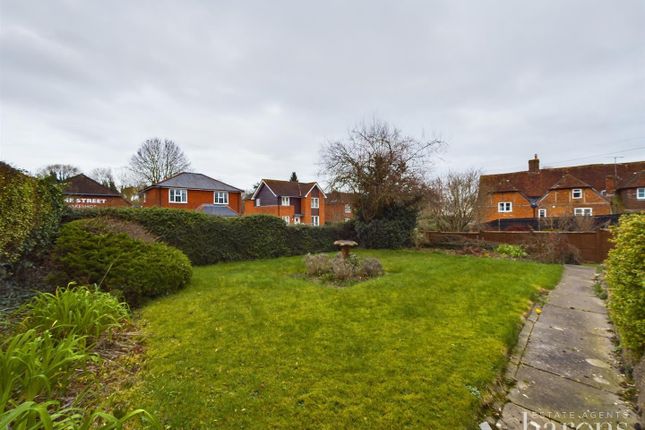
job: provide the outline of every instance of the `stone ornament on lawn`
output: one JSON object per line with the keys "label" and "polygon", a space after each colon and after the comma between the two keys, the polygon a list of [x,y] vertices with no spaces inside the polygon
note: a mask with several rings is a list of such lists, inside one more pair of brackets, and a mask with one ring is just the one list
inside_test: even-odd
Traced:
{"label": "stone ornament on lawn", "polygon": [[354,241],[348,240],[336,240],[333,244],[339,247],[340,247],[341,254],[344,260],[349,258],[351,248],[358,246],[358,243]]}

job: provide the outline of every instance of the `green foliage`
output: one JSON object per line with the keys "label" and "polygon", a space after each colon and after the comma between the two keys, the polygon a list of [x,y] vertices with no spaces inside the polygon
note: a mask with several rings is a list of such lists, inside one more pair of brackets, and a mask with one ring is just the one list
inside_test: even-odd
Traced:
{"label": "green foliage", "polygon": [[5,164],[0,162],[0,232],[0,264],[14,265],[22,259],[39,257],[48,250],[58,230],[61,217],[65,208],[61,188],[50,180],[33,178]]}
{"label": "green foliage", "polygon": [[522,258],[528,256],[524,249],[521,245],[505,244],[499,244],[495,249],[496,253],[503,255],[513,258]]}
{"label": "green foliage", "polygon": [[73,335],[59,340],[48,331],[39,334],[36,330],[32,329],[11,337],[4,342],[0,356],[0,414],[5,412],[14,402],[32,401],[38,396],[50,394],[54,389],[64,387],[71,377],[72,369],[86,361],[90,357],[84,350],[82,338]]}
{"label": "green foliage", "polygon": [[126,233],[120,233],[113,230],[113,224],[104,218],[76,220],[63,226],[52,253],[52,258],[55,268],[49,280],[54,284],[66,283],[69,279],[84,284],[98,284],[101,289],[123,296],[128,303],[135,305],[140,304],[144,298],[167,294],[182,288],[188,283],[192,275],[192,270],[189,259],[180,251],[163,243],[146,242],[132,238]]}
{"label": "green foliage", "polygon": [[138,223],[161,241],[183,251],[194,265],[202,265],[220,262],[305,254],[309,252],[335,251],[334,241],[340,239],[354,239],[353,224],[349,223],[316,227],[306,226],[288,226],[279,218],[266,215],[260,215],[228,219],[190,211],[172,209],[156,208],[135,209],[131,208],[123,209],[109,208],[111,209],[76,210],[71,214],[71,218],[80,218],[105,216]]}
{"label": "green foliage", "polygon": [[356,220],[356,229],[358,237],[358,241],[363,247],[377,249],[393,249],[412,246],[413,238],[417,220],[418,210],[415,206],[390,206],[383,212],[382,217],[373,219],[369,221],[364,221]]}
{"label": "green foliage", "polygon": [[119,328],[129,319],[129,311],[126,303],[121,303],[111,294],[99,291],[96,287],[92,288],[82,286],[76,287],[71,284],[64,288],[58,288],[54,294],[48,293],[42,293],[35,296],[22,308],[25,316],[22,326],[42,331],[48,330],[60,339],[73,335],[85,337],[91,342],[96,342],[101,335]]}
{"label": "green foliage", "polygon": [[[481,404],[489,396],[488,388],[502,377],[509,353],[521,328],[521,318],[541,289],[556,286],[563,267],[518,260],[465,257],[420,251],[401,250],[395,251],[357,251],[356,256],[379,258],[388,275],[354,284],[351,288],[326,288],[301,275],[305,269],[302,256],[197,267],[190,288],[147,304],[141,311],[148,335],[145,364],[132,388],[118,394],[128,404],[154,412],[163,425],[173,429],[214,427],[229,428],[285,428],[371,429],[410,428],[441,430],[470,429],[481,415]],[[472,396],[475,387],[484,400]]]}
{"label": "green foliage", "polygon": [[355,280],[364,280],[371,277],[379,276],[383,274],[383,268],[379,260],[375,258],[360,258],[355,254],[350,254],[348,258],[343,258],[341,253],[334,256],[329,256],[325,254],[307,254],[304,258],[305,270],[307,274],[312,277],[317,277],[324,280],[335,281],[339,282],[345,286],[344,281]]}
{"label": "green foliage", "polygon": [[615,247],[610,251],[606,261],[607,273],[606,277],[609,287],[609,306],[612,318],[617,326],[623,344],[638,355],[643,355],[645,351],[645,214],[635,214],[621,216],[618,226],[614,227],[613,231]]}

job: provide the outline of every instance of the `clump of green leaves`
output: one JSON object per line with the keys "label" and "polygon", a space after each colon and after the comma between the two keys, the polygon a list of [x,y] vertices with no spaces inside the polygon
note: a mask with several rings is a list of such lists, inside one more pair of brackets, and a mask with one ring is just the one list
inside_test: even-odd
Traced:
{"label": "clump of green leaves", "polygon": [[625,346],[639,356],[645,354],[645,214],[622,215],[618,225],[612,229],[615,247],[610,251],[606,264],[607,269],[606,278],[611,293],[609,297],[609,307],[612,319],[616,324],[622,341]]}
{"label": "clump of green leaves", "polygon": [[521,245],[505,244],[500,244],[494,249],[498,254],[506,256],[513,258],[523,258],[527,256],[527,253]]}
{"label": "clump of green leaves", "polygon": [[76,286],[71,284],[64,288],[58,288],[55,293],[41,293],[32,298],[22,309],[25,314],[23,326],[41,331],[49,331],[57,337],[63,339],[72,335],[84,337],[93,343],[103,334],[119,328],[129,319],[129,310],[127,304],[121,302],[113,295],[100,291],[98,287]]}

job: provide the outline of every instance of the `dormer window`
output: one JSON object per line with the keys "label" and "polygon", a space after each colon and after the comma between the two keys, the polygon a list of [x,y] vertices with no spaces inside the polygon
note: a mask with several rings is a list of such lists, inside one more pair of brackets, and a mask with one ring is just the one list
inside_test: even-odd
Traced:
{"label": "dormer window", "polygon": [[284,197],[281,197],[281,205],[284,206],[289,206],[290,204],[290,197],[286,196],[282,196]]}
{"label": "dormer window", "polygon": [[583,189],[572,189],[572,198],[575,199],[581,199],[583,195],[582,190]]}
{"label": "dormer window", "polygon": [[215,191],[214,202],[216,204],[228,204],[229,202],[229,196],[228,192],[222,191],[217,191],[216,193]]}

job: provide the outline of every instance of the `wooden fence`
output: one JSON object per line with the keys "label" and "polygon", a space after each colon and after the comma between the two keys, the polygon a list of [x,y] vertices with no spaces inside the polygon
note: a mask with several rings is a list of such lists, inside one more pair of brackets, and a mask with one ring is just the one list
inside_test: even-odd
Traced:
{"label": "wooden fence", "polygon": [[487,242],[497,243],[521,244],[530,242],[541,236],[550,235],[558,235],[565,238],[567,242],[578,249],[581,257],[585,262],[598,263],[604,261],[613,245],[610,240],[611,234],[609,230],[604,229],[600,230],[587,232],[541,232],[535,231],[531,232],[517,231],[508,232],[502,231],[460,232],[439,232],[429,231],[425,233],[429,246],[448,243],[452,241],[463,239],[470,240],[479,240]]}

